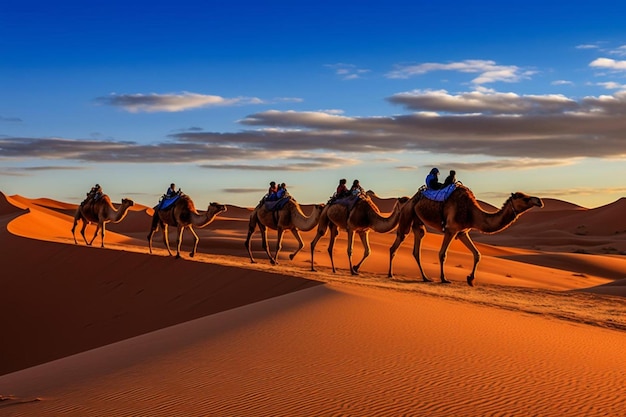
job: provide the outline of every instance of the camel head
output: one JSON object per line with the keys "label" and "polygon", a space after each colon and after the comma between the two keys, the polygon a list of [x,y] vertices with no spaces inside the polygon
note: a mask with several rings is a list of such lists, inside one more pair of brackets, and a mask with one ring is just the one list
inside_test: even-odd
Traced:
{"label": "camel head", "polygon": [[208,207],[207,210],[207,214],[211,213],[211,215],[217,215],[220,213],[225,212],[227,211],[227,207],[225,205],[214,202],[211,202]]}
{"label": "camel head", "polygon": [[536,206],[541,208],[544,206],[543,202],[540,198],[528,195],[524,193],[520,192],[516,192],[511,194],[509,200],[516,214],[520,214],[531,208]]}
{"label": "camel head", "polygon": [[126,198],[123,198],[121,201],[122,205],[125,206],[123,205],[130,207],[134,205],[134,201],[130,199]]}

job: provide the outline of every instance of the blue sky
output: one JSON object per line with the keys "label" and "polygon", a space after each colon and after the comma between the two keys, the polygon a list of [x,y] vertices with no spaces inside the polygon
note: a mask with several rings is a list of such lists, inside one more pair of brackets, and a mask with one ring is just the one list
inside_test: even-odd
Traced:
{"label": "blue sky", "polygon": [[108,1],[99,2],[3,0],[0,10],[0,190],[6,194],[52,198],[77,204],[96,181],[115,202],[125,196],[151,206],[173,181],[202,208],[212,201],[254,207],[271,180],[286,182],[292,195],[302,203],[325,202],[340,178],[355,179],[384,197],[414,194],[433,165],[445,175],[449,169],[481,199],[499,206],[513,190],[564,200],[592,208],[626,196],[626,24],[626,4],[599,1],[451,2],[400,1],[370,2]]}

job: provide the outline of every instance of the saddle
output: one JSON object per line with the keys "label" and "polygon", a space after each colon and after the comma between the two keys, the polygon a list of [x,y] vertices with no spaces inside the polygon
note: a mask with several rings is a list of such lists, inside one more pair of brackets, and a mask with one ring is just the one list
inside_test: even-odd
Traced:
{"label": "saddle", "polygon": [[452,193],[457,187],[457,183],[454,183],[449,185],[438,190],[429,189],[424,187],[420,189],[422,196],[430,200],[439,202],[443,202],[447,200]]}
{"label": "saddle", "polygon": [[162,198],[158,205],[154,208],[157,210],[164,210],[168,208],[181,197],[180,196],[179,194],[176,195],[170,198]]}
{"label": "saddle", "polygon": [[330,205],[338,204],[344,206],[348,209],[349,213],[354,207],[359,200],[364,198],[366,197],[361,197],[363,196],[359,194],[357,195],[350,195],[346,197],[336,198],[331,198],[328,202],[327,204]]}
{"label": "saddle", "polygon": [[281,210],[287,203],[291,198],[290,196],[286,196],[274,201],[265,201],[264,204],[265,209],[273,212]]}

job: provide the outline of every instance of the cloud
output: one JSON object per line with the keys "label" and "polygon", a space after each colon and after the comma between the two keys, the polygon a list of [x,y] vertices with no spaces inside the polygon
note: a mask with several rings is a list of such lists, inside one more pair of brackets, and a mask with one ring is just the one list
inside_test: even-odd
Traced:
{"label": "cloud", "polygon": [[465,73],[480,74],[472,80],[472,83],[479,85],[496,82],[518,82],[523,79],[529,78],[534,73],[533,71],[525,70],[513,65],[509,66],[497,65],[495,61],[487,60],[464,60],[466,61],[447,63],[426,63],[406,66],[398,65],[395,70],[388,73],[387,77],[393,79],[405,79],[436,71],[451,71]]}
{"label": "cloud", "polygon": [[551,81],[551,85],[573,85],[575,84],[571,81],[565,80],[556,80],[552,82]]}
{"label": "cloud", "polygon": [[338,63],[336,64],[330,64],[324,65],[327,67],[335,71],[335,74],[344,80],[350,80],[359,79],[363,77],[363,75],[367,74],[371,70],[359,68],[351,64]]}
{"label": "cloud", "polygon": [[313,156],[306,158],[297,155],[294,162],[290,157],[288,161],[277,161],[273,165],[266,162],[262,162],[257,164],[202,164],[198,166],[202,168],[224,170],[259,171],[307,171],[325,169],[329,169],[358,164],[357,160],[346,158],[339,158],[323,156]]}
{"label": "cloud", "polygon": [[485,114],[509,114],[562,113],[565,109],[574,111],[578,106],[576,102],[562,95],[531,95],[521,96],[514,93],[487,93],[475,91],[453,95],[444,90],[432,91],[415,90],[410,92],[396,94],[387,99],[392,103],[404,105],[408,109],[417,111],[430,112],[476,113]]}
{"label": "cloud", "polygon": [[621,71],[626,71],[626,61],[617,61],[613,59],[607,58],[598,58],[590,63],[589,66],[593,68],[604,68],[612,70]]}
{"label": "cloud", "polygon": [[17,117],[5,117],[1,115],[0,116],[0,122],[22,122],[22,119],[21,119]]}
{"label": "cloud", "polygon": [[219,190],[224,193],[235,194],[248,194],[252,193],[261,194],[267,191],[267,189],[263,188],[226,188]]}
{"label": "cloud", "polygon": [[88,168],[73,166],[33,166],[29,167],[11,167],[0,170],[0,175],[6,176],[10,176],[21,177],[30,176],[32,172],[51,171],[66,171],[83,170]]}
{"label": "cloud", "polygon": [[509,170],[513,169],[517,170],[541,168],[559,166],[565,166],[574,164],[576,160],[575,158],[569,159],[541,159],[520,158],[516,159],[499,159],[481,162],[464,162],[454,161],[444,162],[439,165],[444,166],[454,167],[457,171],[484,171],[505,170]]}
{"label": "cloud", "polygon": [[593,44],[580,44],[582,45],[578,45],[574,48],[579,49],[599,49],[600,47],[599,45]]}
{"label": "cloud", "polygon": [[170,134],[167,141],[151,144],[142,144],[131,142],[46,138],[0,137],[0,158],[22,160],[28,158],[93,162],[139,163],[195,163],[211,169],[266,169],[261,167],[287,168],[293,170],[313,170],[360,163],[368,156],[378,158],[414,152],[465,156],[474,155],[516,161],[516,167],[561,163],[572,158],[623,158],[626,154],[626,142],[623,135],[626,130],[626,90],[611,95],[591,96],[576,100],[559,95],[521,95],[488,91],[476,91],[454,94],[443,91],[415,91],[392,95],[388,100],[416,112],[389,116],[358,117],[322,112],[304,112],[271,110],[248,115],[239,122],[245,128],[238,132],[182,131]]}
{"label": "cloud", "polygon": [[143,112],[178,112],[193,109],[209,107],[231,106],[245,104],[263,104],[263,99],[247,97],[226,98],[219,96],[184,92],[179,94],[114,94],[104,97],[99,97],[95,100],[99,103],[116,107],[120,107],[127,111],[132,113]]}
{"label": "cloud", "polygon": [[626,89],[626,85],[615,82],[600,82],[602,83],[597,83],[597,85],[601,86],[607,89],[614,90],[622,89]]}

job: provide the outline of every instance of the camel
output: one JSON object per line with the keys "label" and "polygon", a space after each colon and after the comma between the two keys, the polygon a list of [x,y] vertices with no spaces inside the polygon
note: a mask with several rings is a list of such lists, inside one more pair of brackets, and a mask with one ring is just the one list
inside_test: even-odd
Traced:
{"label": "camel", "polygon": [[543,207],[542,199],[519,192],[512,193],[499,210],[491,213],[482,209],[470,189],[462,185],[458,184],[456,188],[445,202],[432,201],[421,195],[421,191],[411,198],[410,203],[405,205],[402,211],[397,231],[397,236],[390,249],[390,256],[388,277],[393,279],[392,265],[395,254],[407,235],[412,228],[414,235],[414,244],[413,255],[418,265],[423,281],[427,282],[431,281],[424,272],[421,262],[420,245],[426,231],[426,225],[438,230],[444,230],[443,241],[439,252],[440,272],[440,279],[442,283],[451,283],[444,276],[444,265],[448,248],[454,238],[459,239],[470,251],[474,255],[472,272],[466,277],[468,285],[473,286],[476,270],[481,256],[469,235],[470,230],[474,229],[484,233],[491,234],[504,230],[512,224],[524,213],[533,207]]}
{"label": "camel", "polygon": [[[340,228],[346,230],[348,235],[347,240],[348,245],[347,250],[350,270],[352,275],[357,275],[360,268],[371,252],[368,235],[370,230],[380,233],[386,233],[394,229],[398,224],[402,207],[409,201],[408,197],[398,198],[391,214],[387,217],[382,216],[379,209],[368,196],[362,196],[349,212],[347,206],[340,204],[327,205],[321,215],[316,236],[311,244],[311,270],[316,271],[314,264],[315,247],[320,239],[324,236],[329,228],[331,233],[328,251],[330,257],[333,274],[336,272],[333,256],[333,249]],[[359,235],[364,248],[364,255],[360,262],[353,266],[352,260],[353,242],[355,233]]]}
{"label": "camel", "polygon": [[210,203],[205,214],[199,214],[193,202],[189,196],[185,195],[181,195],[179,199],[166,209],[162,210],[155,208],[150,231],[148,235],[149,251],[151,255],[152,251],[152,238],[156,230],[161,226],[163,233],[163,237],[169,256],[173,255],[170,249],[168,234],[168,226],[173,226],[177,227],[177,238],[176,243],[177,247],[176,254],[176,259],[180,258],[180,252],[184,230],[189,229],[195,240],[193,248],[190,253],[190,257],[194,257],[200,239],[193,229],[193,226],[201,228],[207,226],[215,219],[217,215],[227,210],[226,206],[218,203]]}
{"label": "camel", "polygon": [[[84,202],[78,207],[74,217],[74,222],[71,230],[76,244],[77,242],[75,235],[75,231],[78,221],[82,220],[83,224],[80,232],[86,244],[91,246],[99,231],[101,231],[101,247],[104,247],[105,227],[107,222],[118,223],[122,221],[127,214],[130,207],[135,204],[132,200],[124,198],[121,202],[121,206],[116,210],[107,194],[102,196],[96,200],[89,200]],[[97,223],[96,230],[92,239],[88,242],[85,236],[85,230],[88,223]]]}
{"label": "camel", "polygon": [[[250,216],[248,232],[245,245],[248,251],[251,262],[255,263],[251,250],[251,237],[258,225],[260,232],[261,232],[262,246],[270,260],[271,264],[277,264],[279,253],[282,248],[283,233],[287,230],[291,231],[298,243],[298,248],[288,256],[292,261],[299,251],[305,246],[299,231],[309,231],[318,225],[320,216],[324,207],[323,204],[314,205],[311,215],[307,217],[303,212],[299,204],[294,199],[290,199],[279,211],[270,211],[266,209],[264,204],[261,204],[254,209]],[[274,257],[270,252],[267,239],[267,228],[277,230],[277,238],[276,251]]]}

